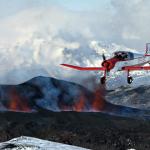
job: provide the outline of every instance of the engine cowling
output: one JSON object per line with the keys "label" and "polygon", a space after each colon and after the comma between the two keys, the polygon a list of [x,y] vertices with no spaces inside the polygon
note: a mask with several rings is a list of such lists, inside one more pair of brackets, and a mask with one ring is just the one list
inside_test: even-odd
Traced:
{"label": "engine cowling", "polygon": [[111,58],[113,59],[106,60],[102,62],[102,66],[104,67],[109,71],[115,67],[115,65],[119,60],[115,58]]}

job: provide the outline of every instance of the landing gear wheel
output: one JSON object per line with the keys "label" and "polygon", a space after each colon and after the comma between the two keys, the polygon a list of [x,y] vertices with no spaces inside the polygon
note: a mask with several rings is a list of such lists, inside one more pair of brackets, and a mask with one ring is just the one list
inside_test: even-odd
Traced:
{"label": "landing gear wheel", "polygon": [[101,84],[105,84],[106,82],[106,77],[102,77],[101,80]]}
{"label": "landing gear wheel", "polygon": [[133,81],[133,77],[129,76],[128,75],[127,80],[128,84],[131,84]]}

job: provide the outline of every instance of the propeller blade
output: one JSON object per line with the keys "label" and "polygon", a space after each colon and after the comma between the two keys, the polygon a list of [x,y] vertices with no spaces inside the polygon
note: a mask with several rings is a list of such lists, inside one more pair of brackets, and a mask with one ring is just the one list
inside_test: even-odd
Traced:
{"label": "propeller blade", "polygon": [[103,61],[107,60],[106,59],[106,57],[104,53],[102,55]]}

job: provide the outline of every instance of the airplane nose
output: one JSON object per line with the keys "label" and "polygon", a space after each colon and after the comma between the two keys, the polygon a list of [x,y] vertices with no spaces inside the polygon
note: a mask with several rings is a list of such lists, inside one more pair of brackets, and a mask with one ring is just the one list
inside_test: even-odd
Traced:
{"label": "airplane nose", "polygon": [[103,61],[102,64],[103,68],[104,67],[109,71],[115,67],[115,65],[119,60],[115,58],[111,58],[111,59]]}
{"label": "airplane nose", "polygon": [[111,62],[105,61],[103,63],[102,61],[102,66],[108,69],[109,69],[110,63]]}
{"label": "airplane nose", "polygon": [[114,64],[110,61],[104,61],[102,64],[103,68],[104,67],[109,71],[114,68]]}

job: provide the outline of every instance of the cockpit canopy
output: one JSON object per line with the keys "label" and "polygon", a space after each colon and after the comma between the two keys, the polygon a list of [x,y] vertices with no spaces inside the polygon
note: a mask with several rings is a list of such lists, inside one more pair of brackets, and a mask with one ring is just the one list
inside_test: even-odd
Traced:
{"label": "cockpit canopy", "polygon": [[134,54],[131,52],[123,51],[119,51],[114,53],[114,57],[119,59],[122,60],[130,60],[134,59]]}

